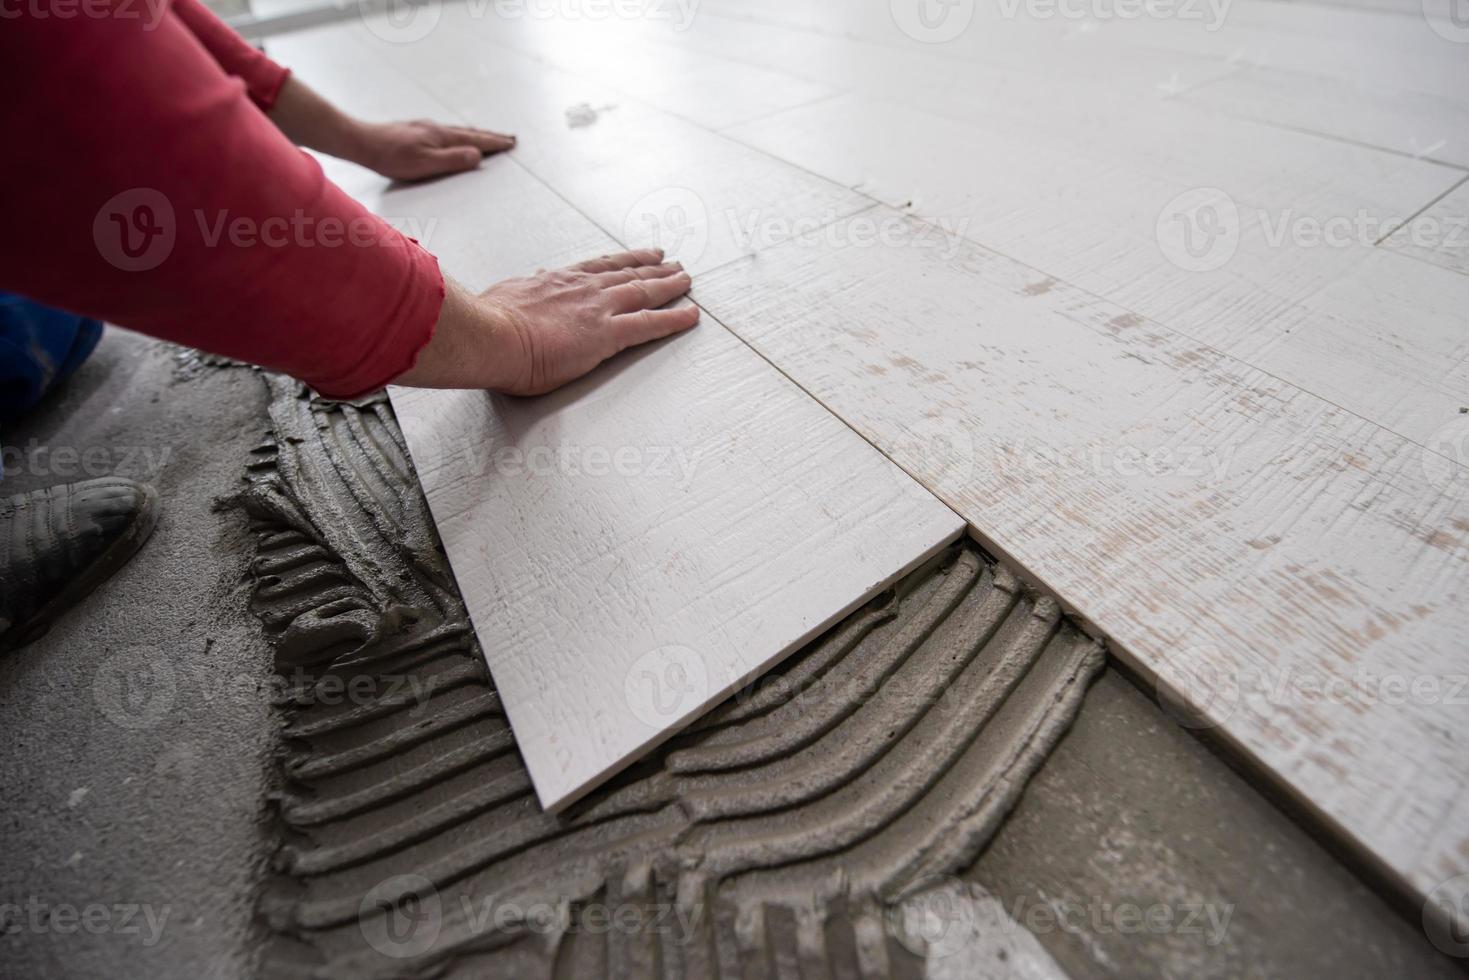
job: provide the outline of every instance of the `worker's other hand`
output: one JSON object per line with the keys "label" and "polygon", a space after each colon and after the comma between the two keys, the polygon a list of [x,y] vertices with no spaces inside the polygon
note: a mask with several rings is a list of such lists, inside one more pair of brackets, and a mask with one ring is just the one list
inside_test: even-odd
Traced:
{"label": "worker's other hand", "polygon": [[394,381],[398,384],[428,387],[486,388],[514,395],[533,395],[548,392],[583,375],[619,351],[690,328],[699,321],[699,308],[692,304],[659,309],[689,292],[692,280],[679,263],[663,263],[663,251],[652,248],[602,257],[562,269],[498,283],[476,297],[450,282],[434,337],[422,351],[415,366]]}
{"label": "worker's other hand", "polygon": [[484,156],[512,149],[516,144],[516,136],[471,128],[446,126],[426,120],[396,123],[363,124],[361,155],[359,161],[381,175],[392,179],[410,181],[474,169]]}
{"label": "worker's other hand", "polygon": [[498,283],[479,296],[497,315],[507,338],[506,353],[512,367],[497,388],[509,394],[532,395],[547,392],[581,376],[619,351],[689,328],[697,322],[700,310],[691,304],[669,309],[657,309],[689,292],[692,279],[679,262],[662,264],[662,250],[643,250],[596,258],[567,268]]}

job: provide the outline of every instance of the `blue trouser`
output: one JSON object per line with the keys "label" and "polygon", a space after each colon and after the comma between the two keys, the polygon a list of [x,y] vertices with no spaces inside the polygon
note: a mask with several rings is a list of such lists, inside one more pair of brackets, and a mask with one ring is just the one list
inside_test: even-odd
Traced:
{"label": "blue trouser", "polygon": [[47,307],[21,296],[0,291],[0,425],[11,423],[35,406],[47,392],[78,368],[98,345],[103,326],[99,321]]}

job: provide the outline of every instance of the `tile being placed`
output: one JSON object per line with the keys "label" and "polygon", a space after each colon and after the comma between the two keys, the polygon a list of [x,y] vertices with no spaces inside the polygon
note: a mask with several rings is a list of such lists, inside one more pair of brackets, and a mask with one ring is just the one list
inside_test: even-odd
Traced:
{"label": "tile being placed", "polygon": [[[583,379],[546,397],[519,400],[477,391],[392,390],[392,399],[443,542],[541,802],[549,809],[563,807],[684,726],[742,682],[769,667],[962,533],[960,518],[716,321],[709,317],[687,334],[625,353]],[[403,226],[415,228],[450,275],[470,288],[617,249],[614,241],[506,156],[475,173],[412,187],[361,188],[364,203]]]}
{"label": "tile being placed", "polygon": [[393,400],[447,553],[542,805],[553,811],[574,801],[956,538],[964,527],[956,515],[716,322],[707,321],[687,334],[621,355],[578,383],[537,399],[516,399],[475,391],[394,390]]}

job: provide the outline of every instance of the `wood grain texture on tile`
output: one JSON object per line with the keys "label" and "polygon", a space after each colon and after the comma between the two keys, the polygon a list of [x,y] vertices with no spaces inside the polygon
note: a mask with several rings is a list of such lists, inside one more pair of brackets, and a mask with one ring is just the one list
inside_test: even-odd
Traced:
{"label": "wood grain texture on tile", "polygon": [[[1422,212],[1408,221],[1383,242],[1381,247],[1432,265],[1469,277],[1469,177]],[[1461,303],[1457,308],[1461,315],[1464,307]]]}
{"label": "wood grain texture on tile", "polygon": [[955,515],[721,327],[713,322],[672,340],[621,355],[588,377],[542,399],[519,400],[472,391],[394,390],[393,401],[462,592],[543,806],[559,809],[613,774],[958,536],[964,525]]}
{"label": "wood grain texture on tile", "polygon": [[[1379,327],[1350,307],[1324,308],[1336,283],[1381,282],[1384,262],[1375,241],[1456,183],[1463,175],[1448,167],[1221,116],[1211,120],[1184,106],[1165,102],[1147,114],[1127,102],[1111,108],[1078,100],[1071,110],[1049,110],[1046,99],[1024,104],[1055,125],[1037,125],[1021,107],[966,102],[953,94],[923,110],[901,101],[845,95],[727,131],[792,163],[927,218],[946,229],[1124,306],[1317,394],[1362,365],[1382,369],[1375,385],[1341,391],[1342,405],[1409,438],[1422,439],[1455,414],[1462,399],[1457,356],[1419,360],[1415,351],[1441,352],[1445,343],[1433,309],[1451,306],[1464,285],[1445,273],[1429,291],[1405,293],[1395,330],[1405,347],[1382,341]],[[1306,360],[1280,348],[1302,330],[1317,336],[1319,355]]]}
{"label": "wood grain texture on tile", "polygon": [[1414,444],[1358,416],[1126,309],[977,246],[923,247],[916,231],[906,246],[778,248],[705,277],[696,285],[696,299],[964,516],[986,541],[1035,575],[1119,644],[1119,651],[1168,697],[1179,699],[1421,895],[1469,868],[1469,763],[1460,748],[1469,736],[1462,700],[1469,610],[1469,472],[1455,451],[1469,444],[1469,415],[1445,450]]}

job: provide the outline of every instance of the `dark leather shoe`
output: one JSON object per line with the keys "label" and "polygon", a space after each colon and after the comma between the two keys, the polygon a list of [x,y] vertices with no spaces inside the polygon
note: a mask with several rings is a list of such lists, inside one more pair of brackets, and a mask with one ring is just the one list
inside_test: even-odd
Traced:
{"label": "dark leather shoe", "polygon": [[154,488],[122,478],[106,477],[49,488],[0,500],[0,636],[0,654],[43,636],[53,621],[126,563],[148,538],[157,523],[159,504]]}

